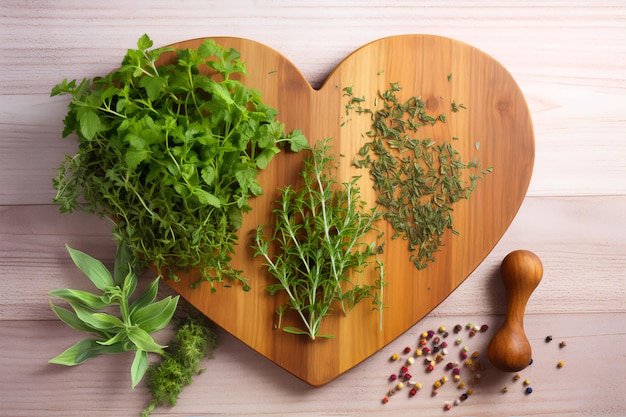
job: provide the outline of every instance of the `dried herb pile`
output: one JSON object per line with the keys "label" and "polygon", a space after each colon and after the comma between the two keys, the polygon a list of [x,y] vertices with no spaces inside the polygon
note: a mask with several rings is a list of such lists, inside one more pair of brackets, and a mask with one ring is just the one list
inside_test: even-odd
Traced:
{"label": "dried herb pile", "polygon": [[[355,95],[351,86],[343,89],[347,98],[346,116],[368,116],[371,120],[371,129],[364,133],[366,140],[353,162],[356,167],[368,169],[377,195],[377,203],[382,209],[382,215],[392,226],[395,232],[393,237],[407,240],[411,260],[418,269],[422,269],[435,260],[434,255],[443,243],[444,231],[450,230],[457,235],[452,219],[453,205],[460,200],[469,198],[482,174],[491,173],[491,168],[481,171],[477,161],[464,162],[451,143],[455,138],[438,143],[429,137],[420,137],[420,128],[446,122],[447,114],[428,115],[425,102],[418,96],[412,96],[402,102],[399,98],[401,88],[398,83],[391,83],[389,89],[378,94],[371,109],[366,106],[366,98]],[[463,110],[465,106],[452,101],[450,105],[450,114]]]}

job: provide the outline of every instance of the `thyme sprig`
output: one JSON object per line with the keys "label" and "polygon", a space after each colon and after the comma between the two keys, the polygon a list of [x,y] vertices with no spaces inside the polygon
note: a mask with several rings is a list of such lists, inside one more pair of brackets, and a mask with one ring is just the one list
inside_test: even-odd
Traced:
{"label": "thyme sprig", "polygon": [[[469,198],[481,176],[477,173],[478,161],[463,162],[459,152],[447,141],[436,142],[429,137],[419,138],[420,128],[446,122],[446,114],[431,115],[427,113],[426,104],[419,96],[413,96],[402,102],[398,96],[401,89],[399,83],[391,83],[389,88],[378,95],[373,108],[368,108],[363,97],[356,96],[351,87],[344,88],[344,94],[347,98],[346,115],[370,115],[372,128],[364,134],[366,141],[353,160],[354,166],[368,169],[377,195],[377,205],[383,208],[383,217],[390,223],[394,230],[393,238],[407,239],[411,260],[418,270],[435,260],[434,254],[443,244],[444,231],[449,230],[454,234],[459,234],[454,228],[452,219],[453,205],[460,200]],[[466,109],[464,105],[452,101],[450,109],[453,114]],[[487,168],[482,174],[490,173],[493,168]]]}
{"label": "thyme sprig", "polygon": [[[378,288],[383,286],[382,280],[375,285],[353,282],[351,271],[361,272],[381,249],[374,240],[368,244],[363,241],[367,234],[374,230],[374,223],[381,217],[376,209],[367,209],[365,201],[361,200],[357,176],[339,186],[334,178],[335,162],[329,151],[329,139],[318,142],[312,150],[311,156],[306,158],[301,174],[305,185],[298,191],[288,185],[282,189],[282,199],[277,201],[278,207],[274,212],[276,220],[272,237],[268,239],[264,237],[262,225],[257,228],[256,241],[256,256],[262,256],[269,271],[278,282],[267,287],[271,295],[283,290],[289,297],[288,307],[296,311],[305,329],[290,326],[282,327],[285,332],[308,335],[313,341],[317,337],[334,337],[319,334],[322,319],[331,313],[333,302],[338,302],[343,313],[347,314],[360,301],[373,295]],[[269,252],[274,246],[278,246],[274,256]],[[382,306],[381,298],[376,298],[378,305]]]}

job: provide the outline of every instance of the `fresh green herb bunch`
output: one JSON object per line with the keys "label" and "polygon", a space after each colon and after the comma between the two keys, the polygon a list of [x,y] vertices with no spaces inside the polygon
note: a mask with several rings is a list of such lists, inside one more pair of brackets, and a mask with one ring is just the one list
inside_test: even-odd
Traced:
{"label": "fresh green herb bunch", "polygon": [[[176,309],[179,296],[173,297],[169,296],[155,303],[158,290],[159,278],[152,281],[141,294],[131,301],[137,285],[137,271],[133,256],[125,245],[118,245],[113,276],[101,262],[80,251],[66,247],[74,263],[102,293],[101,295],[74,289],[59,289],[49,293],[67,302],[73,311],[54,305],[51,301],[51,308],[62,321],[72,328],[93,334],[96,338],[85,338],[48,362],[68,366],[77,365],[99,355],[134,351],[135,355],[131,368],[132,387],[134,388],[144,375],[148,366],[148,353],[164,354],[164,346],[157,344],[150,334],[164,328],[170,321]],[[119,317],[109,313],[112,306],[117,306],[120,312]]]}
{"label": "fresh green herb bunch", "polygon": [[[365,135],[368,139],[354,159],[354,166],[368,168],[377,196],[377,203],[383,210],[383,216],[394,229],[394,238],[400,237],[408,241],[408,247],[411,252],[410,259],[418,269],[422,269],[435,260],[434,255],[443,243],[444,231],[449,230],[458,235],[453,227],[452,214],[454,203],[469,198],[481,176],[477,174],[478,164],[476,160],[465,163],[450,142],[444,141],[440,146],[430,138],[416,138],[420,128],[446,122],[446,115],[442,113],[433,117],[426,112],[426,103],[418,96],[414,96],[401,102],[397,95],[401,88],[398,83],[392,83],[387,91],[379,94],[380,105],[372,109],[364,107],[365,97],[355,97],[351,87],[343,88],[348,99],[346,114],[369,115],[372,121],[371,129]],[[453,101],[450,112],[455,113],[466,107]],[[488,168],[483,174],[492,171]]]}
{"label": "fresh green herb bunch", "polygon": [[[273,235],[269,240],[263,236],[263,226],[258,227],[256,237],[256,254],[263,257],[270,273],[277,279],[278,283],[268,286],[267,290],[272,294],[285,290],[289,298],[288,306],[297,312],[306,329],[288,326],[283,328],[285,332],[308,335],[313,340],[317,337],[333,337],[318,334],[323,318],[331,312],[333,302],[338,301],[345,314],[361,300],[371,296],[376,289],[383,286],[382,279],[373,286],[352,282],[351,271],[362,271],[382,248],[374,241],[368,244],[361,241],[374,227],[374,223],[381,217],[375,209],[366,210],[365,202],[361,200],[356,177],[339,187],[334,178],[335,162],[330,152],[327,139],[316,144],[310,157],[305,158],[302,174],[304,185],[300,191],[288,186],[282,189],[282,199],[277,201],[278,207],[274,212],[276,219]],[[276,255],[269,254],[275,247]]]}
{"label": "fresh green herb bunch", "polygon": [[183,388],[193,382],[193,377],[204,370],[199,368],[202,359],[211,355],[213,350],[217,347],[218,341],[217,335],[208,325],[205,319],[200,319],[188,316],[184,321],[178,324],[176,337],[170,342],[162,362],[150,365],[146,375],[146,383],[152,395],[152,400],[147,408],[143,411],[142,416],[147,417],[153,411],[155,407],[165,405],[174,406]]}
{"label": "fresh green herb bunch", "polygon": [[[263,190],[256,178],[260,169],[265,169],[272,158],[280,151],[279,144],[288,143],[294,152],[308,145],[298,130],[285,134],[283,125],[276,119],[277,111],[263,103],[259,92],[248,88],[232,77],[246,72],[239,53],[208,40],[195,49],[178,50],[174,64],[156,66],[157,60],[168,48],[150,50],[153,43],[146,34],[138,40],[137,49],[128,51],[119,68],[102,78],[79,82],[65,80],[53,88],[51,95],[71,95],[63,137],[76,133],[79,151],[66,159],[53,182],[57,194],[54,201],[61,205],[61,213],[80,209],[111,218],[115,225],[114,236],[129,245],[137,257],[164,269],[176,280],[175,271],[187,267],[200,267],[207,281],[240,280],[248,290],[247,282],[230,264],[243,214],[250,210],[249,198],[262,194]],[[204,76],[200,70],[206,66],[216,77]]]}

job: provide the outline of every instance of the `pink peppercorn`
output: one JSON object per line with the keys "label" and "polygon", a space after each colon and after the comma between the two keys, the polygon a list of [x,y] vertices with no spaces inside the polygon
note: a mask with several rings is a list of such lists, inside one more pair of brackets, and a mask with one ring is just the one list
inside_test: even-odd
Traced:
{"label": "pink peppercorn", "polygon": [[407,381],[411,379],[412,377],[412,375],[408,373],[405,373],[404,375],[404,379]]}
{"label": "pink peppercorn", "polygon": [[475,336],[476,332],[473,328],[469,333],[470,338],[471,337]]}
{"label": "pink peppercorn", "polygon": [[386,397],[385,396],[382,400],[382,401],[383,404],[387,404],[389,401],[390,400]]}
{"label": "pink peppercorn", "polygon": [[483,324],[480,328],[480,332],[484,332],[483,333],[487,331],[489,326],[487,324]]}
{"label": "pink peppercorn", "polygon": [[461,350],[460,355],[461,359],[467,359],[468,355],[466,352],[462,351]]}
{"label": "pink peppercorn", "polygon": [[441,343],[440,348],[442,348],[442,349],[447,347],[448,346],[447,341],[446,343],[445,341]]}
{"label": "pink peppercorn", "polygon": [[397,379],[397,375],[395,374],[391,374],[389,378],[390,381],[395,381]]}
{"label": "pink peppercorn", "polygon": [[403,375],[404,374],[408,372],[408,367],[404,366],[402,366],[400,371]]}
{"label": "pink peppercorn", "polygon": [[406,348],[405,346],[404,353],[407,354],[411,352],[411,349],[408,345]]}
{"label": "pink peppercorn", "polygon": [[430,353],[430,348],[426,346],[426,348],[425,346],[422,350],[424,354],[426,354]]}
{"label": "pink peppercorn", "polygon": [[432,365],[428,365],[427,369],[430,373],[431,372],[434,370],[434,366],[431,364]]}
{"label": "pink peppercorn", "polygon": [[444,410],[446,410],[446,411],[450,410],[452,406],[451,405],[450,403],[446,403],[444,406]]}
{"label": "pink peppercorn", "polygon": [[409,396],[413,396],[416,395],[417,391],[417,389],[416,388],[412,388],[409,393],[411,395]]}

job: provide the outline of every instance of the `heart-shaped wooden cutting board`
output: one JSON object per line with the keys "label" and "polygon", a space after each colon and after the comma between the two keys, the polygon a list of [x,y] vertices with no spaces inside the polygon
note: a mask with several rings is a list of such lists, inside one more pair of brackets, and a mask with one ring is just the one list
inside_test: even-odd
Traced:
{"label": "heart-shaped wooden cutting board", "polygon": [[[371,129],[371,119],[354,114],[346,115],[347,99],[343,88],[351,87],[355,96],[364,96],[372,106],[376,96],[394,83],[401,85],[400,98],[420,95],[429,114],[447,114],[446,123],[438,123],[436,128],[416,133],[439,143],[450,141],[465,161],[477,160],[483,168],[493,167],[493,171],[479,180],[471,197],[453,205],[453,226],[460,234],[445,233],[443,248],[435,254],[436,261],[419,271],[410,260],[406,240],[391,238],[393,231],[384,220],[378,225],[384,232],[385,249],[381,257],[386,271],[383,301],[382,327],[369,299],[360,303],[346,316],[336,310],[323,322],[321,332],[335,338],[313,340],[276,329],[278,308],[285,300],[267,292],[264,287],[274,282],[251,246],[257,224],[273,224],[273,203],[280,195],[276,188],[289,184],[298,184],[304,153],[281,152],[259,176],[265,194],[252,200],[252,212],[245,216],[233,265],[249,279],[253,290],[246,292],[237,286],[230,288],[219,287],[212,294],[209,285],[189,288],[198,276],[194,273],[168,284],[218,325],[267,358],[313,386],[321,386],[363,361],[411,327],[440,303],[480,264],[504,233],[521,205],[530,181],[534,158],[534,135],[528,107],[516,82],[501,64],[474,47],[448,38],[426,35],[404,35],[386,38],[369,43],[351,54],[333,71],[320,89],[313,89],[296,67],[280,53],[260,43],[238,38],[214,38],[217,42],[240,52],[248,73],[242,82],[261,92],[265,103],[275,107],[287,130],[301,129],[312,144],[321,139],[332,138],[333,152],[341,154],[338,181],[347,181],[354,175],[361,175],[361,194],[373,208],[376,199],[367,171],[352,166],[353,157],[364,143],[363,133]],[[176,48],[196,47],[205,39],[197,39],[174,44]],[[297,318],[288,314],[282,324],[299,325]],[[451,102],[464,105],[465,109],[452,114]]]}

